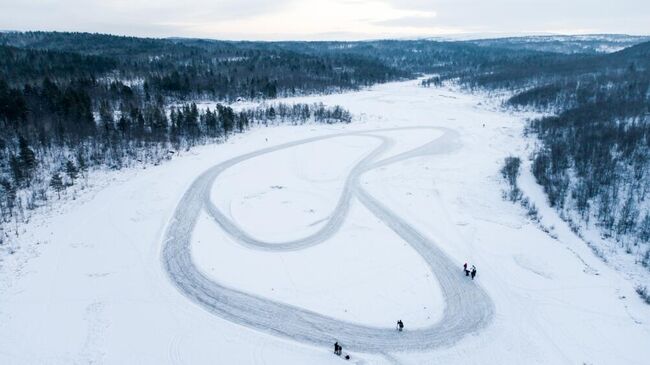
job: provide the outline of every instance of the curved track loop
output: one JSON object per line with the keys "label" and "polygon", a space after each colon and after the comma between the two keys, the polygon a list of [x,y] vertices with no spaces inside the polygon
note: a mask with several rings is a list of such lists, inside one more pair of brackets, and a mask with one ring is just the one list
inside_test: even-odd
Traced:
{"label": "curved track loop", "polygon": [[[406,127],[336,134],[311,138],[271,147],[236,157],[210,168],[193,182],[180,201],[166,230],[162,253],[163,265],[171,280],[183,294],[216,315],[235,323],[302,342],[329,347],[335,340],[343,343],[348,350],[381,353],[388,351],[421,351],[453,344],[466,335],[484,328],[495,314],[492,301],[480,286],[464,277],[455,263],[431,241],[367,192],[358,183],[359,177],[366,171],[415,157],[452,152],[459,146],[457,132],[443,128]],[[296,250],[315,245],[332,237],[344,223],[353,197],[361,203],[412,247],[423,259],[439,282],[446,304],[441,320],[432,326],[399,333],[392,328],[379,328],[343,321],[294,306],[274,301],[219,284],[200,272],[191,258],[191,236],[200,212],[204,208],[225,231],[241,244],[253,249],[276,251]],[[254,238],[245,232],[221,212],[210,200],[210,193],[214,180],[225,170],[246,160],[269,153],[309,143],[344,136],[365,136],[379,139],[382,143],[355,165],[346,180],[336,207],[323,227],[313,234],[300,239],[280,243],[266,242]],[[443,135],[418,148],[376,161],[390,146],[390,138],[372,133],[418,129],[440,130]]]}

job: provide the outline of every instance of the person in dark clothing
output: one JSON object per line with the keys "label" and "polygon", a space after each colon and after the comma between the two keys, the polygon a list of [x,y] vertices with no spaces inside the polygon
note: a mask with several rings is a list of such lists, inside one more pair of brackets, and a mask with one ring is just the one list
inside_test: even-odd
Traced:
{"label": "person in dark clothing", "polygon": [[471,279],[473,280],[476,275],[477,271],[475,267],[473,265],[471,273]]}
{"label": "person in dark clothing", "polygon": [[342,347],[338,342],[335,342],[334,347],[334,353],[339,356],[341,355]]}
{"label": "person in dark clothing", "polygon": [[404,327],[404,325],[402,321],[403,320],[398,320],[397,323],[397,327],[398,331],[402,331]]}

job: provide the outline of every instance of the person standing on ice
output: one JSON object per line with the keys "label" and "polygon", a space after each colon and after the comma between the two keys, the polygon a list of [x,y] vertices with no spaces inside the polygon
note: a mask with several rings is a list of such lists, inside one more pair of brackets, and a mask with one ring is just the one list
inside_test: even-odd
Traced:
{"label": "person standing on ice", "polygon": [[404,325],[401,319],[397,321],[397,327],[398,331],[402,331],[404,327]]}
{"label": "person standing on ice", "polygon": [[467,268],[467,263],[465,263],[464,266],[464,271],[466,276],[469,276],[470,272]]}
{"label": "person standing on ice", "polygon": [[476,275],[477,271],[474,265],[473,267],[472,265],[471,276],[472,281]]}

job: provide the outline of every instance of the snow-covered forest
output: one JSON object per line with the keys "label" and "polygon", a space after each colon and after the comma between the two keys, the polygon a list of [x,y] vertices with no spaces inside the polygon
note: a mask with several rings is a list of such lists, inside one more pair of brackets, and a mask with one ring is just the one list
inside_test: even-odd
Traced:
{"label": "snow-covered forest", "polygon": [[[24,33],[9,32],[0,34],[0,93],[2,214],[4,222],[25,217],[25,212],[47,201],[86,174],[86,170],[99,167],[116,169],[136,163],[158,163],[176,151],[198,144],[220,140],[251,125],[288,120],[304,122],[313,118],[318,122],[350,121],[348,113],[338,107],[308,106],[235,111],[227,104],[240,100],[262,100],[285,96],[337,92],[429,73],[437,75],[422,82],[426,86],[452,84],[468,89],[506,92],[512,95],[505,103],[505,107],[540,110],[550,116],[529,121],[527,132],[539,140],[540,146],[534,153],[533,173],[546,192],[550,204],[558,209],[567,221],[596,226],[607,236],[611,236],[647,266],[650,260],[650,206],[647,202],[650,160],[648,121],[650,98],[650,44],[642,37],[577,37],[561,40],[541,38],[446,42],[433,41],[303,42],[231,42],[185,39],[150,39],[79,33],[32,32]],[[223,104],[215,110],[199,111],[191,102],[215,99]],[[629,48],[607,54],[617,44]],[[552,48],[560,41],[563,49]]]}
{"label": "snow-covered forest", "polygon": [[556,207],[566,220],[577,228],[582,224],[598,227],[606,237],[611,237],[630,253],[634,254],[642,265],[650,268],[650,205],[647,200],[650,181],[650,43],[643,43],[612,54],[576,57],[576,59],[529,69],[525,75],[522,71],[504,69],[475,83],[484,87],[506,87],[519,90],[505,104],[517,108],[528,107],[549,113],[547,117],[532,119],[526,132],[539,139],[540,145],[533,155],[532,170],[539,184],[543,186],[551,206]]}
{"label": "snow-covered forest", "polygon": [[[351,88],[385,79],[386,73],[373,73],[373,66],[354,60],[315,60],[286,53],[267,52],[262,59],[257,50],[205,50],[210,59],[200,57],[201,48],[175,47],[171,42],[84,34],[30,33],[8,33],[0,35],[1,43],[30,43],[28,48],[0,45],[0,193],[0,212],[3,230],[0,243],[12,239],[12,224],[28,221],[31,211],[64,193],[72,185],[83,184],[88,174],[97,169],[118,169],[136,165],[157,164],[195,145],[224,141],[233,133],[240,133],[255,125],[319,123],[349,123],[352,119],[348,112],[337,106],[274,103],[235,111],[230,106],[219,104],[213,109],[200,110],[189,101],[208,97],[224,101],[274,98],[277,94],[312,92]],[[292,78],[268,79],[269,74],[281,73],[284,67],[299,69]],[[50,47],[78,47],[76,52],[37,49],[37,42],[44,42]],[[360,71],[350,78],[345,72],[333,71],[339,62],[352,70],[358,66]],[[317,79],[314,72],[323,69],[331,71],[331,79],[325,80],[321,70]],[[260,71],[259,75],[249,71],[257,67]]]}

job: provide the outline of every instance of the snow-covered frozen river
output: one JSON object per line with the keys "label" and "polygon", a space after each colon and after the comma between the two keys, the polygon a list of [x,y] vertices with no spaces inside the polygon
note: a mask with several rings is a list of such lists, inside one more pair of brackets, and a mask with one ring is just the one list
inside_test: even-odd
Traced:
{"label": "snow-covered frozen river", "polygon": [[[521,134],[527,115],[501,112],[483,97],[442,89],[419,87],[416,81],[384,84],[354,93],[294,98],[287,101],[339,104],[356,115],[352,125],[315,125],[256,128],[223,144],[197,148],[161,166],[106,174],[103,185],[32,220],[22,235],[23,249],[0,259],[0,364],[59,364],[82,363],[131,364],[337,364],[330,342],[340,340],[354,363],[457,364],[644,363],[650,356],[650,307],[640,302],[626,277],[600,260],[545,205],[542,192],[527,171],[521,177],[522,187],[537,205],[547,226],[552,226],[557,240],[529,221],[521,208],[502,199],[501,162],[509,154],[523,154],[529,142]],[[460,273],[464,261],[479,268],[474,283]],[[398,334],[393,327],[397,319],[405,320],[406,332]]]}

